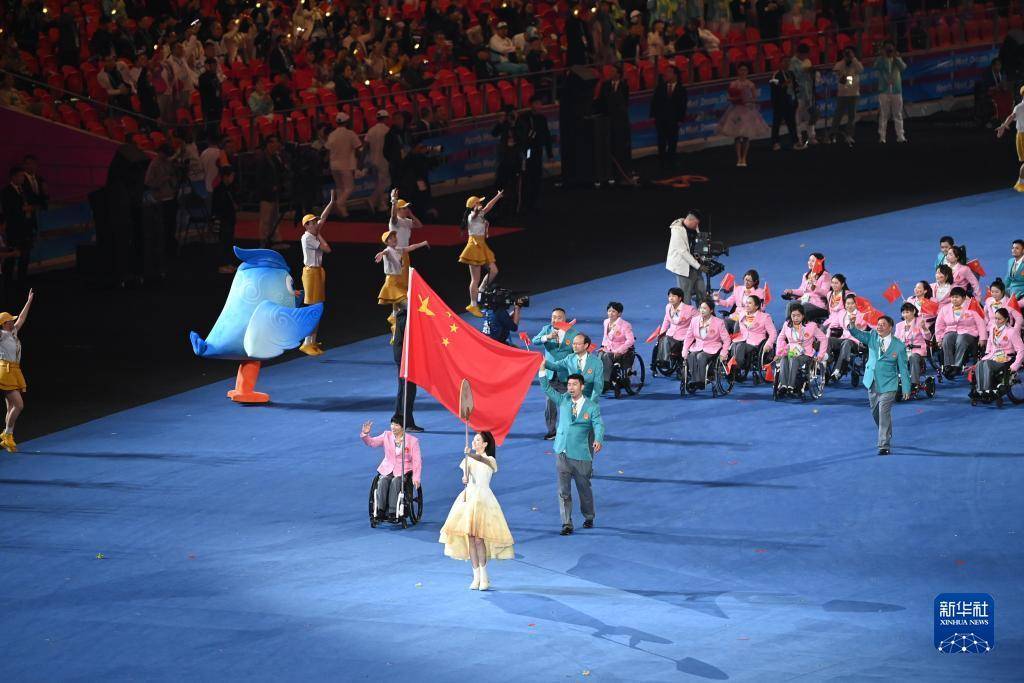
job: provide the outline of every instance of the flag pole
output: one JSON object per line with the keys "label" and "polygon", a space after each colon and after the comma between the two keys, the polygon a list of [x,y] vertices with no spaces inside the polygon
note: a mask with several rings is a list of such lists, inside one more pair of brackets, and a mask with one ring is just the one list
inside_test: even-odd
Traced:
{"label": "flag pole", "polygon": [[407,289],[406,306],[407,311],[406,316],[406,323],[403,332],[403,336],[402,359],[399,371],[400,376],[403,381],[402,414],[403,440],[403,448],[401,457],[403,482],[402,489],[404,493],[405,462],[406,446],[408,437],[406,432],[407,418],[408,380],[407,376],[401,376],[407,374],[407,364],[409,327],[412,321],[411,313],[409,307],[409,298],[411,294],[412,280],[415,270],[410,265]]}

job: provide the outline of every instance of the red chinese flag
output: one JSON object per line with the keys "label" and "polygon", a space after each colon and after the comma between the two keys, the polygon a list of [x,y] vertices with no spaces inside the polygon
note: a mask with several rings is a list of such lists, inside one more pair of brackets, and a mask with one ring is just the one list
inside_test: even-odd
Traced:
{"label": "red chinese flag", "polygon": [[473,394],[474,408],[469,421],[470,427],[476,430],[491,432],[498,444],[502,443],[511,428],[516,415],[540,366],[541,355],[535,352],[521,350],[493,340],[459,318],[426,283],[415,269],[409,269],[409,308],[404,341],[404,353],[400,376],[425,389],[452,413],[458,415],[460,390],[463,379],[468,380]]}
{"label": "red chinese flag", "polygon": [[972,298],[969,305],[969,309],[977,313],[980,317],[984,318],[984,311],[979,303],[977,299]]}
{"label": "red chinese flag", "polygon": [[737,366],[737,363],[735,357],[730,357],[729,361],[726,364],[725,368],[727,373],[731,373],[733,369]]}
{"label": "red chinese flag", "polygon": [[559,322],[553,323],[553,327],[559,330],[563,331],[567,331],[574,327],[576,323],[576,318],[571,321],[565,322]]}
{"label": "red chinese flag", "polygon": [[1014,310],[1021,313],[1021,307],[1019,303],[1014,296],[1007,297],[1007,304],[1006,308]]}
{"label": "red chinese flag", "polygon": [[973,259],[966,264],[978,277],[986,276],[986,272],[985,270],[977,259]]}
{"label": "red chinese flag", "polygon": [[863,312],[863,316],[864,320],[868,325],[872,327],[876,327],[880,318],[883,314],[877,310],[872,307],[867,311]]}
{"label": "red chinese flag", "polygon": [[919,299],[920,306],[920,310],[923,315],[932,316],[937,314],[939,309],[939,304],[931,299]]}
{"label": "red chinese flag", "polygon": [[856,308],[858,312],[865,314],[869,311],[873,310],[873,306],[870,301],[866,298],[857,295],[856,300]]}
{"label": "red chinese flag", "polygon": [[896,302],[898,299],[902,298],[902,291],[896,282],[893,282],[883,293],[883,297],[891,304]]}
{"label": "red chinese flag", "polygon": [[655,341],[660,335],[661,330],[661,326],[657,326],[652,332],[646,339],[645,342],[648,343]]}
{"label": "red chinese flag", "polygon": [[531,345],[531,339],[527,332],[523,331],[519,331],[519,336],[520,340],[524,342],[528,347]]}
{"label": "red chinese flag", "polygon": [[591,343],[588,347],[588,353],[592,353],[598,349],[597,345],[593,343]]}
{"label": "red chinese flag", "polygon": [[763,297],[762,302],[764,307],[768,307],[767,306],[771,300],[771,295],[768,284],[766,281],[763,291]]}
{"label": "red chinese flag", "polygon": [[734,288],[735,282],[734,276],[730,273],[726,273],[721,282],[719,287],[721,290],[730,291]]}
{"label": "red chinese flag", "polygon": [[764,364],[763,369],[764,377],[766,382],[774,382],[774,365],[771,363],[769,363],[765,365]]}
{"label": "red chinese flag", "polygon": [[737,332],[730,335],[732,341],[736,341],[740,340],[743,336],[743,332]]}

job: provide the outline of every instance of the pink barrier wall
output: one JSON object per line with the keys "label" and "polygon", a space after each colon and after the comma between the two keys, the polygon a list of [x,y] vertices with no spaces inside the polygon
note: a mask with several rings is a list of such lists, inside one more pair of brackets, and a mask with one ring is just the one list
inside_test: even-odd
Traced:
{"label": "pink barrier wall", "polygon": [[88,193],[105,184],[108,166],[120,143],[95,136],[84,131],[5,107],[0,107],[0,130],[4,131],[4,141],[0,148],[0,174],[6,184],[10,167],[19,163],[26,154],[34,154],[40,161],[40,173],[48,183],[52,201],[62,202],[83,201]]}

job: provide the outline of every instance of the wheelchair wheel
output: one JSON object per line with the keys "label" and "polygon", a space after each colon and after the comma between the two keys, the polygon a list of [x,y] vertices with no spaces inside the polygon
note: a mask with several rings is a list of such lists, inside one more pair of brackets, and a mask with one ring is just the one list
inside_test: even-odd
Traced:
{"label": "wheelchair wheel", "polygon": [[632,396],[638,394],[642,389],[645,383],[646,377],[646,372],[645,365],[639,354],[633,353],[634,357],[632,366],[623,370],[622,378],[622,384],[628,395]]}
{"label": "wheelchair wheel", "polygon": [[733,377],[727,370],[723,362],[720,357],[717,361],[716,375],[714,385],[716,394],[724,396],[730,394],[734,386],[735,381]]}
{"label": "wheelchair wheel", "polygon": [[400,502],[400,510],[399,515],[401,522],[403,528],[407,528],[418,523],[422,516],[423,498],[421,486],[414,488],[411,477],[406,476],[404,483],[403,498]]}
{"label": "wheelchair wheel", "polygon": [[1012,373],[1009,378],[1009,384],[1007,392],[1008,397],[1012,403],[1017,404],[1024,403],[1024,369],[1016,373]]}
{"label": "wheelchair wheel", "polygon": [[368,511],[370,524],[371,528],[376,528],[379,522],[378,518],[375,515],[375,500],[376,488],[380,477],[379,472],[374,478],[371,484],[369,492]]}
{"label": "wheelchair wheel", "polygon": [[935,377],[931,376],[926,378],[924,387],[926,395],[930,398],[934,397],[936,384],[935,381]]}
{"label": "wheelchair wheel", "polygon": [[652,377],[658,376],[661,372],[661,365],[658,360],[658,345],[656,344],[651,354],[650,365]]}
{"label": "wheelchair wheel", "polygon": [[806,383],[807,392],[813,400],[819,399],[824,395],[825,378],[823,370],[820,363],[814,362],[811,366]]}

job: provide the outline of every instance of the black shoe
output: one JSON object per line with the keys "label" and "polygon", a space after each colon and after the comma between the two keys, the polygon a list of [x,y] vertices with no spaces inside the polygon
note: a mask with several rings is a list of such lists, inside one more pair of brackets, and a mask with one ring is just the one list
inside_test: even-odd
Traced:
{"label": "black shoe", "polygon": [[404,430],[408,432],[420,433],[425,432],[424,428],[414,424],[412,425],[407,425]]}
{"label": "black shoe", "polygon": [[556,437],[556,433],[554,432],[548,432],[544,437],[545,440],[554,440]]}
{"label": "black shoe", "polygon": [[583,524],[583,527],[588,529],[593,528],[594,525],[593,520],[585,520]]}
{"label": "black shoe", "polygon": [[887,456],[891,454],[890,449],[888,448],[880,448],[878,451],[878,455],[883,456]]}
{"label": "black shoe", "polygon": [[573,527],[569,525],[564,525],[561,530],[560,535],[565,536],[571,535],[573,532]]}

